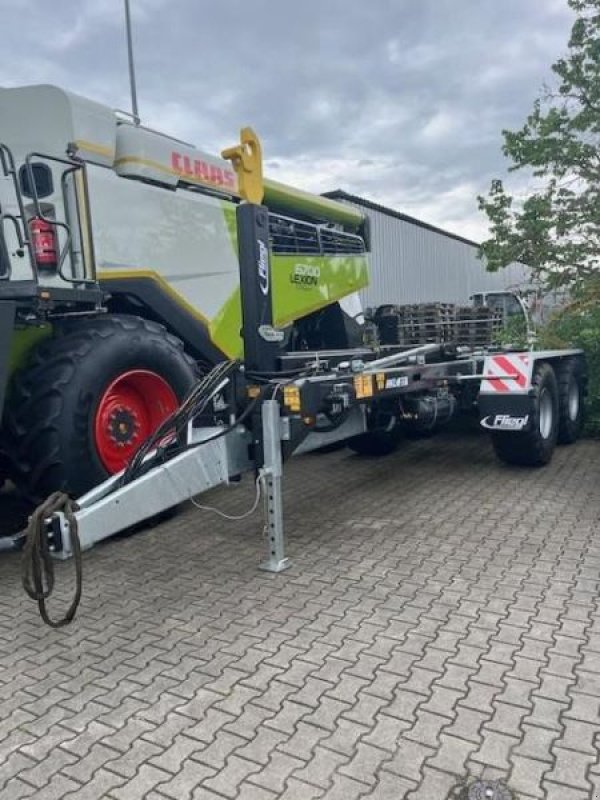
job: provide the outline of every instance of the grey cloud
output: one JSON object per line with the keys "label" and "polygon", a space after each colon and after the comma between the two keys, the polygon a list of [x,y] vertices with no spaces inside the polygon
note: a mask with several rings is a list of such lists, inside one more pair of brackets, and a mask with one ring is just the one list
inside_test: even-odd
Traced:
{"label": "grey cloud", "polygon": [[[571,18],[564,0],[420,0],[305,0],[299,4],[257,0],[250,6],[241,0],[132,0],[141,113],[146,122],[215,152],[234,141],[241,124],[252,124],[261,135],[266,157],[279,178],[320,190],[338,186],[462,232],[485,232],[474,196],[506,168],[500,152],[501,129],[520,125],[541,85],[550,75],[550,65],[565,47]],[[0,85],[50,81],[120,108],[128,105],[127,68],[121,0],[19,0],[0,0],[4,30],[16,33],[5,38],[0,59]]]}

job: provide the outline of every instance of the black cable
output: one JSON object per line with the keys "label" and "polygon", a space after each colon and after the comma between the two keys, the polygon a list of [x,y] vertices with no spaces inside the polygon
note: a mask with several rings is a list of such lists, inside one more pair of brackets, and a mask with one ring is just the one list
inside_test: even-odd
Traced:
{"label": "black cable", "polygon": [[275,380],[279,378],[294,377],[298,377],[304,375],[309,375],[314,374],[314,370],[307,369],[305,366],[294,370],[285,370],[274,372],[245,371],[246,376],[251,379],[264,380]]}
{"label": "black cable", "polygon": [[242,413],[235,421],[235,422],[225,427],[219,432],[208,438],[188,445],[184,448],[184,452],[188,450],[202,445],[206,443],[220,438],[233,430],[242,422],[247,418],[257,405],[258,401],[262,399],[262,393],[254,398]]}
{"label": "black cable", "polygon": [[227,361],[218,364],[192,388],[179,408],[165,419],[152,435],[141,444],[127,466],[118,483],[119,487],[125,485],[133,480],[139,472],[147,455],[155,448],[157,444],[168,435],[174,433],[177,438],[192,418],[203,412],[217,387],[240,365],[238,361]]}
{"label": "black cable", "polygon": [[[22,584],[27,594],[38,603],[39,612],[42,619],[49,627],[60,628],[70,623],[74,618],[81,599],[82,589],[82,562],[77,520],[74,513],[78,506],[65,493],[55,492],[36,508],[31,517],[26,534],[26,540],[22,558]],[[53,620],[49,617],[46,606],[46,602],[53,592],[55,582],[54,575],[54,562],[50,552],[45,520],[53,517],[58,511],[63,513],[69,525],[69,530],[75,564],[76,586],[72,602],[64,616],[58,620]]]}

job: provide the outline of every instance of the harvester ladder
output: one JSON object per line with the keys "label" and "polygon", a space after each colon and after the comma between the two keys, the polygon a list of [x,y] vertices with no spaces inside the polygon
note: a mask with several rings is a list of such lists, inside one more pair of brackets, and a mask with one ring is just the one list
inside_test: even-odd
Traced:
{"label": "harvester ladder", "polygon": [[[85,163],[66,158],[35,152],[31,152],[25,159],[24,165],[28,180],[35,217],[57,229],[64,230],[64,243],[60,248],[56,270],[59,277],[64,281],[71,284],[97,286],[93,245],[89,231],[91,227],[87,177]],[[0,166],[2,170],[2,176],[11,180],[19,214],[0,213],[0,279],[8,280],[11,276],[11,264],[4,233],[6,221],[13,225],[18,241],[18,254],[23,255],[27,251],[34,280],[39,283],[39,274],[33,250],[25,205],[13,154],[7,145],[0,143]],[[61,185],[65,221],[59,220],[47,215],[39,199],[33,166],[35,161],[49,161],[63,165]],[[74,176],[73,189],[76,201],[76,211],[83,251],[83,275],[66,275],[63,270],[67,256],[71,253],[71,261],[74,265],[72,228],[69,216],[68,181],[70,176]],[[86,242],[81,231],[81,214],[86,218]],[[77,176],[82,176],[78,183]]]}
{"label": "harvester ladder", "polygon": [[16,234],[19,249],[21,256],[27,250],[34,277],[37,279],[37,270],[31,244],[22,194],[12,153],[7,145],[0,143],[0,166],[2,170],[2,177],[10,179],[12,183],[19,211],[17,215],[6,212],[0,212],[0,280],[9,280],[11,276],[11,262],[8,252],[4,233],[6,222],[12,224]]}

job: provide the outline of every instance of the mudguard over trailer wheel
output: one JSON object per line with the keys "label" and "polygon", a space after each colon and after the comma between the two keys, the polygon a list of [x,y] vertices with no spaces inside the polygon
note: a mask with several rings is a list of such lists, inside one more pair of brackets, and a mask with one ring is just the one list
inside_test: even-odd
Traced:
{"label": "mudguard over trailer wheel", "polygon": [[512,432],[496,431],[491,434],[492,442],[497,456],[506,463],[511,464],[533,466],[542,466],[550,461],[557,442],[559,426],[559,394],[557,378],[553,367],[547,362],[541,362],[535,366],[531,384],[533,392],[531,418],[528,430],[520,432]]}
{"label": "mudguard over trailer wheel", "polygon": [[137,317],[111,315],[104,317],[70,322],[36,349],[29,365],[14,381],[5,419],[16,463],[17,483],[27,496],[38,500],[59,489],[78,497],[124,467],[144,439],[177,407],[195,381],[194,361],[185,354],[182,342],[168,333],[163,326]]}

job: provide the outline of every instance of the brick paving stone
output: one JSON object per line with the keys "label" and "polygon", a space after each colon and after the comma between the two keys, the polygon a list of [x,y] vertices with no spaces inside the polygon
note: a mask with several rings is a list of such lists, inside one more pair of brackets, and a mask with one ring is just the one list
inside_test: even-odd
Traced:
{"label": "brick paving stone", "polygon": [[311,709],[304,705],[286,700],[283,702],[281,710],[274,716],[265,721],[265,726],[274,728],[289,735],[293,734],[299,721],[304,719],[307,721],[311,720],[309,716]]}
{"label": "brick paving stone", "polygon": [[40,763],[18,751],[16,747],[3,762],[0,766],[0,789],[14,778],[22,776],[24,772],[37,768]]}
{"label": "brick paving stone", "polygon": [[524,719],[524,721],[537,727],[545,727],[560,732],[563,726],[561,719],[561,715],[565,712],[568,707],[563,702],[536,697],[533,700],[533,709]]}
{"label": "brick paving stone", "polygon": [[251,775],[260,771],[261,766],[234,755],[228,759],[224,768],[218,772],[216,776],[204,781],[206,787],[224,795],[233,798],[238,794],[240,784]]}
{"label": "brick paving stone", "polygon": [[[178,800],[182,800],[191,796],[194,791],[206,780],[213,777],[217,771],[209,767],[194,760],[188,759],[183,762],[180,770],[173,776],[163,771],[160,772],[165,778],[156,781],[155,786],[157,791],[164,796]],[[126,785],[123,790],[127,789]]]}
{"label": "brick paving stone", "polygon": [[[544,780],[545,800],[591,800],[588,791],[549,782]],[[596,800],[594,797],[592,800]]]}
{"label": "brick paving stone", "polygon": [[119,800],[143,800],[146,794],[151,790],[159,787],[159,785],[167,782],[172,776],[164,770],[160,770],[148,764],[144,764],[134,776],[119,787],[111,791],[111,794]]}
{"label": "brick paving stone", "polygon": [[365,743],[393,752],[395,749],[400,738],[406,731],[410,729],[410,723],[390,716],[382,712],[377,715],[375,724],[367,735],[366,732],[368,729],[363,728],[364,733],[363,735]]}
{"label": "brick paving stone", "polygon": [[333,779],[332,787],[323,795],[326,800],[358,800],[358,798],[363,797],[368,790],[368,785],[345,775],[336,775]]}
{"label": "brick paving stone", "polygon": [[382,771],[388,771],[417,783],[421,780],[423,764],[429,759],[435,755],[436,749],[421,743],[402,738],[399,742],[397,750],[393,758],[382,765]]}
{"label": "brick paving stone", "polygon": [[518,738],[490,731],[489,732],[484,730],[483,741],[481,747],[473,755],[471,760],[502,770],[509,768],[509,758],[511,751],[519,742]]}
{"label": "brick paving stone", "polygon": [[552,764],[554,757],[552,753],[552,746],[557,737],[557,732],[552,730],[524,724],[520,731],[514,731],[521,734],[521,739],[514,749],[514,753],[530,759],[535,759],[539,762],[545,762]]}
{"label": "brick paving stone", "polygon": [[[294,738],[298,743],[298,731],[291,739],[287,733],[261,726],[252,740],[243,742],[233,749],[241,757],[259,764],[266,765],[276,748],[293,756],[298,756],[306,761],[310,758],[310,749],[303,754],[301,742],[295,747],[291,746],[286,747]],[[224,736],[232,736],[225,732]]]}
{"label": "brick paving stone", "polygon": [[382,772],[380,773],[378,782],[375,788],[361,796],[364,798],[369,798],[369,800],[405,800],[417,785],[415,782],[394,774]]}
{"label": "brick paving stone", "polygon": [[[78,761],[76,756],[58,748],[56,752],[36,763],[33,767],[21,769],[18,776],[40,789],[48,783],[61,770],[66,773],[69,767]],[[83,769],[81,773],[85,776],[87,770]],[[99,758],[99,765],[104,762]],[[76,776],[70,776],[77,780]],[[84,762],[77,762],[80,765]]]}
{"label": "brick paving stone", "polygon": [[[60,746],[64,746],[76,738],[77,734],[60,725],[54,725],[43,734],[38,733],[38,738],[28,744],[25,744],[20,747],[20,751],[26,755],[38,761],[42,760],[52,753]],[[30,733],[35,734],[35,726],[33,726]]]}
{"label": "brick paving stone", "polygon": [[347,764],[342,765],[339,770],[340,774],[346,775],[364,783],[375,785],[379,770],[384,763],[389,760],[390,756],[389,752],[365,743],[359,743],[355,753]]}
{"label": "brick paving stone", "polygon": [[514,736],[518,736],[523,719],[528,713],[526,709],[505,703],[495,701],[493,704],[494,710],[493,716],[485,725],[485,729]]}
{"label": "brick paving stone", "polygon": [[500,687],[474,682],[470,679],[469,684],[468,692],[458,701],[458,705],[464,707],[491,715],[493,715],[494,710],[493,701],[501,697],[501,689]]}
{"label": "brick paving stone", "polygon": [[220,731],[233,722],[233,717],[210,707],[206,713],[206,715],[193,725],[185,729],[185,736],[207,743],[213,741]]}
{"label": "brick paving stone", "polygon": [[440,736],[440,745],[436,750],[436,754],[427,762],[432,768],[454,774],[462,774],[466,763],[469,758],[477,749],[477,745],[464,739],[442,732]]}
{"label": "brick paving stone", "polygon": [[[41,790],[38,789],[35,794],[36,800],[61,800],[70,794],[75,794],[81,789],[81,785],[59,773],[55,773],[47,784],[45,784]],[[14,800],[11,796],[10,800]]]}
{"label": "brick paving stone", "polygon": [[553,769],[547,773],[545,777],[549,781],[567,786],[572,788],[590,790],[591,786],[589,781],[586,776],[588,770],[596,761],[596,754],[592,755],[588,755],[584,753],[579,753],[556,746],[553,750],[555,760]]}
{"label": "brick paving stone", "polygon": [[584,722],[594,723],[597,724],[600,717],[600,697],[595,698],[585,695],[574,694],[569,707],[562,712],[565,719],[570,718]]}
{"label": "brick paving stone", "polygon": [[[61,767],[63,773],[77,781],[83,785],[87,784],[98,770],[109,762],[112,769],[117,758],[122,757],[118,751],[108,747],[101,743],[97,743],[92,746],[87,754],[82,758],[76,760],[75,754],[69,754],[71,758],[71,762]],[[132,773],[135,774],[135,768]],[[24,776],[27,779],[26,773]]]}
{"label": "brick paving stone", "polygon": [[324,796],[324,790],[312,785],[292,777],[287,781],[286,786],[283,792],[280,796],[279,800],[318,800]]}
{"label": "brick paving stone", "polygon": [[417,789],[407,795],[410,800],[432,800],[432,798],[445,798],[456,785],[456,776],[427,767],[424,770],[424,775]]}
{"label": "brick paving stone", "polygon": [[349,762],[349,757],[317,745],[315,749],[312,759],[300,770],[294,773],[294,777],[298,779],[315,785],[324,790],[329,789],[332,781],[333,776],[338,770],[340,766]]}
{"label": "brick paving stone", "polygon": [[[99,768],[93,775],[83,786],[79,786],[75,791],[65,795],[65,800],[103,800],[110,795],[108,794],[113,790],[123,785],[128,779],[118,775],[103,768]],[[145,796],[144,800],[148,800],[150,795]]]}
{"label": "brick paving stone", "polygon": [[353,720],[360,705],[360,701],[353,708],[347,704],[332,698],[324,697],[319,704],[318,708],[313,712],[301,718],[308,724],[312,724],[330,731],[335,730],[339,717],[345,713],[351,713]]}
{"label": "brick paving stone", "polygon": [[548,765],[535,759],[519,756],[514,753],[511,757],[512,766],[512,770],[510,774],[509,784],[513,790],[521,795],[526,795],[531,797],[540,798],[544,798],[544,791],[542,787],[542,779],[544,775],[549,769]]}
{"label": "brick paving stone", "polygon": [[407,738],[423,743],[432,747],[438,747],[440,732],[449,725],[451,721],[447,718],[437,714],[430,713],[426,711],[419,711],[417,714],[417,721],[413,727],[404,735]]}
{"label": "brick paving stone", "polygon": [[236,797],[236,800],[277,800],[279,795],[263,787],[248,782],[244,782],[239,786],[239,791]]}
{"label": "brick paving stone", "polygon": [[11,778],[0,790],[0,800],[23,800],[26,798],[33,797],[38,791],[34,786],[26,783],[19,778]]}
{"label": "brick paving stone", "polygon": [[[308,761],[315,748],[318,743],[325,742],[333,737],[328,732],[322,728],[302,722],[299,722],[295,731],[291,737],[276,731],[269,731],[269,736],[279,739],[277,746],[281,751]],[[351,723],[345,723],[343,719],[338,721],[338,730],[343,725]],[[367,729],[364,728],[360,730],[360,736]],[[330,749],[336,749],[334,746]]]}
{"label": "brick paving stone", "polygon": [[271,753],[267,764],[258,772],[250,776],[248,780],[252,783],[269,790],[277,795],[282,793],[288,780],[293,773],[301,769],[305,766],[305,761],[285,753],[276,751]]}

